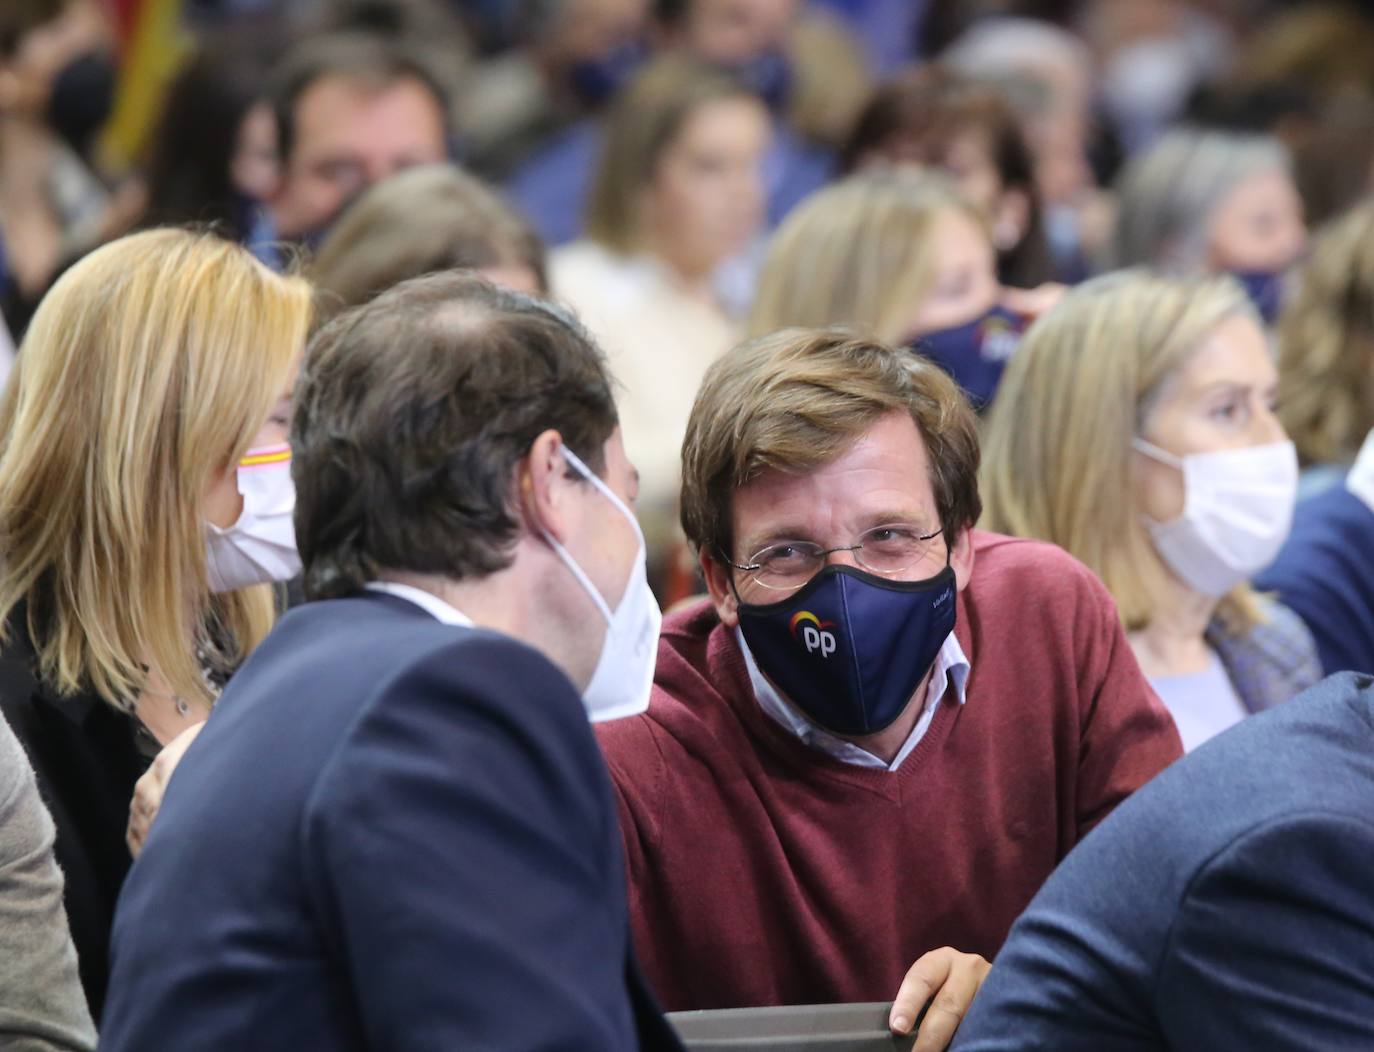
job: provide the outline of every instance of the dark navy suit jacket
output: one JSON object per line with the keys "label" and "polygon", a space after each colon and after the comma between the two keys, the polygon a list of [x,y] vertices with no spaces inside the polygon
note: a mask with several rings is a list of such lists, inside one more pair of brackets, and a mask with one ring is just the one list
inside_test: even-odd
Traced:
{"label": "dark navy suit jacket", "polygon": [[1342,484],[1298,504],[1291,535],[1274,564],[1257,577],[1258,588],[1278,592],[1282,602],[1300,615],[1314,635],[1325,672],[1352,671],[1374,673],[1374,512]]}
{"label": "dark navy suit jacket", "polygon": [[581,1052],[678,1047],[639,975],[631,951],[622,860],[609,780],[578,694],[564,675],[535,650],[498,634],[444,624],[402,598],[370,593],[307,605],[290,613],[236,675],[172,779],[146,848],[125,883],[117,910],[101,1048],[113,1052],[224,1050],[319,1052],[355,1049],[460,1052]]}
{"label": "dark navy suit jacket", "polygon": [[955,1052],[1048,1049],[1077,1052],[1160,1049],[1249,1052],[1374,1050],[1374,678],[1347,673],[1329,679],[1289,702],[1250,718],[1184,757],[1125,802],[1069,855],[1017,922],[955,1040]]}

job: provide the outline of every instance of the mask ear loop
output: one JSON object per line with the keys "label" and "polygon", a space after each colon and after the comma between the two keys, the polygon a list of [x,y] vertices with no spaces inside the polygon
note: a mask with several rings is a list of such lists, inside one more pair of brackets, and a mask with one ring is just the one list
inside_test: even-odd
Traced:
{"label": "mask ear loop", "polygon": [[[584,462],[565,444],[560,444],[560,451],[565,460],[617,508],[630,522],[636,532],[641,558],[646,553],[646,546],[642,531],[635,516],[612,490],[586,466]],[[541,527],[541,531],[560,559],[579,582],[592,599],[609,626],[614,622],[613,612],[605,598],[563,545]]]}
{"label": "mask ear loop", "polygon": [[1132,445],[1137,451],[1161,464],[1182,470],[1183,462],[1181,458],[1153,444],[1142,438],[1137,437],[1132,439]]}

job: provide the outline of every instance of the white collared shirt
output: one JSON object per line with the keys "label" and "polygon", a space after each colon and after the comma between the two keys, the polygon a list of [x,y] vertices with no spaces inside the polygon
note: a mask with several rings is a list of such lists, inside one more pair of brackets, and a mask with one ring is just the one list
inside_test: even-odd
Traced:
{"label": "white collared shirt", "polygon": [[857,766],[884,768],[894,772],[917,746],[928,730],[948,687],[952,686],[961,705],[966,702],[966,685],[971,666],[953,631],[945,639],[934,661],[922,713],[902,747],[890,764],[855,744],[837,736],[813,723],[784,698],[760,671],[744,639],[742,631],[736,626],[735,633],[746,663],[753,689],[760,706],[769,717],[805,744],[843,762]]}
{"label": "white collared shirt", "polygon": [[394,582],[374,581],[365,586],[366,590],[393,595],[406,600],[420,607],[443,623],[472,628],[476,627],[473,621],[464,614],[434,594],[419,588]]}

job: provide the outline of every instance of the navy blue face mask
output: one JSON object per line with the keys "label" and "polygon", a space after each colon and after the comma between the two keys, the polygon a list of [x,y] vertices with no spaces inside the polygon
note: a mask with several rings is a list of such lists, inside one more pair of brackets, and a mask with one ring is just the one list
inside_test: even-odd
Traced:
{"label": "navy blue face mask", "polygon": [[1276,322],[1283,304],[1284,286],[1284,271],[1233,271],[1232,275],[1243,287],[1250,301],[1260,315],[1265,325],[1272,325]]}
{"label": "navy blue face mask", "polygon": [[116,81],[116,67],[111,57],[100,51],[91,51],[78,56],[59,71],[52,84],[48,105],[48,122],[78,155],[88,159],[96,133],[105,125],[113,109]]}
{"label": "navy blue face mask", "polygon": [[569,70],[569,85],[580,101],[589,108],[599,107],[617,93],[633,76],[648,57],[648,47],[641,41],[630,41],[617,46],[602,56],[577,63]]}
{"label": "navy blue face mask", "polygon": [[779,114],[789,102],[792,86],[792,73],[790,61],[781,50],[769,50],[743,63],[730,68],[730,72],[760,97],[771,113]]}
{"label": "navy blue face mask", "polygon": [[894,581],[848,566],[828,566],[786,599],[766,605],[738,603],[740,630],[759,668],[811,721],[839,735],[860,736],[876,733],[891,725],[905,709],[956,623],[956,584],[954,570],[947,564],[939,574],[919,582]]}
{"label": "navy blue face mask", "polygon": [[976,409],[980,409],[991,401],[1007,362],[1018,346],[1026,325],[1024,317],[998,305],[962,325],[925,334],[912,341],[911,347],[939,365],[959,383]]}

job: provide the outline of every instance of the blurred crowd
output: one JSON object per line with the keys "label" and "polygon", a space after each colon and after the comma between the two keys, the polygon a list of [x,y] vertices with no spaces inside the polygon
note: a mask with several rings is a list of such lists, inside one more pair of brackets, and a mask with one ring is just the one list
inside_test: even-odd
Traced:
{"label": "blurred crowd", "polygon": [[[0,0],[0,379],[18,367],[0,410],[0,619],[17,624],[51,588],[54,607],[121,609],[87,574],[59,587],[38,554],[49,534],[66,504],[98,508],[70,542],[151,589],[138,600],[169,613],[165,648],[137,617],[127,640],[107,638],[81,613],[35,666],[59,694],[86,689],[108,702],[154,696],[151,666],[202,720],[231,671],[267,633],[273,601],[246,586],[291,580],[301,568],[285,496],[254,538],[162,578],[159,566],[109,554],[142,544],[131,464],[183,410],[116,376],[98,387],[78,355],[103,340],[130,357],[216,303],[197,277],[213,267],[162,227],[194,228],[243,249],[283,281],[269,296],[247,275],[236,289],[285,303],[216,315],[244,356],[185,367],[223,400],[222,447],[251,452],[246,467],[287,464],[291,388],[307,334],[417,277],[456,269],[572,313],[604,355],[634,487],[647,579],[664,610],[707,592],[720,611],[767,607],[770,546],[731,552],[702,540],[734,536],[700,510],[728,477],[742,493],[761,472],[807,477],[806,432],[833,434],[824,385],[797,362],[881,356],[862,340],[940,368],[911,406],[937,497],[964,486],[963,520],[911,538],[896,580],[943,545],[944,572],[1017,562],[982,530],[1056,544],[1093,573],[1054,567],[1065,624],[1087,603],[1106,627],[1064,660],[1169,711],[1126,789],[1103,777],[1103,813],[1174,758],[1224,731],[1345,669],[1374,674],[1374,14],[1361,3],[1235,0]],[[116,829],[104,906],[73,921],[90,1006],[100,1013],[113,900],[128,867],[123,841],[130,777],[102,830]],[[135,719],[137,775],[177,736],[188,710]],[[119,285],[121,252],[146,283],[96,338],[103,289]],[[713,1001],[657,960],[650,976],[673,1007],[715,1007]],[[746,339],[774,353],[778,381],[719,364]],[[117,466],[66,491],[52,482],[95,449]],[[959,600],[986,626],[1020,586]],[[185,538],[233,530],[187,500]],[[971,690],[988,690],[999,659],[985,651]],[[809,552],[812,572],[864,543]],[[1108,736],[1115,749],[1145,726],[1126,718]],[[991,951],[1025,903],[1016,886]],[[853,400],[890,398],[876,364],[870,386]],[[969,667],[957,644],[930,671]],[[756,443],[748,471],[720,451]],[[185,480],[136,492],[181,500]],[[155,293],[185,277],[187,306]],[[1042,692],[1096,699],[1084,681]],[[722,777],[682,792],[693,799],[733,782]],[[1102,817],[1079,809],[1070,841]],[[682,869],[645,878],[671,889]],[[267,426],[244,406],[273,405]],[[663,892],[669,909],[695,886]]]}
{"label": "blurred crowd", "polygon": [[[546,292],[574,307],[612,359],[628,443],[643,477],[656,585],[675,597],[689,585],[674,555],[678,445],[704,368],[744,333],[843,321],[956,358],[994,306],[1008,347],[1050,298],[1018,294],[1134,264],[1237,275],[1271,324],[1306,248],[1306,231],[1337,219],[1367,192],[1374,163],[1374,25],[1357,5],[1246,0],[953,3],[876,0],[9,0],[0,14],[0,293],[6,362],[44,291],[77,258],[122,233],[155,225],[209,223],[276,267],[309,270],[327,315],[413,274],[467,265],[515,288]],[[901,169],[945,173],[909,194],[858,176]],[[962,382],[981,405],[991,397],[1002,363],[982,361]],[[1352,455],[1357,421],[1344,436],[1325,435],[1322,459]]]}

